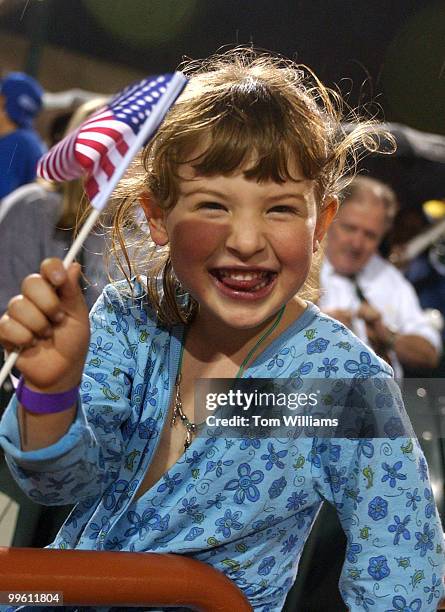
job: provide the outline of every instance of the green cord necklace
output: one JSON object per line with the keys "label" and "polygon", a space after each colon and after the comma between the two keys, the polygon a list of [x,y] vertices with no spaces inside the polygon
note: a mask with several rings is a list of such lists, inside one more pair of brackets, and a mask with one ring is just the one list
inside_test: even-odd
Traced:
{"label": "green cord necklace", "polygon": [[[185,429],[184,452],[188,449],[197,430],[197,425],[189,420],[183,409],[180,388],[182,374],[181,372],[185,341],[181,346],[181,350],[179,360],[177,377],[175,383],[175,394],[173,414],[171,421],[171,426],[174,426],[178,418]],[[256,343],[243,361],[235,377],[241,379],[248,364],[260,346],[269,336],[273,332],[280,322],[285,309],[285,304],[279,311],[273,322]]]}

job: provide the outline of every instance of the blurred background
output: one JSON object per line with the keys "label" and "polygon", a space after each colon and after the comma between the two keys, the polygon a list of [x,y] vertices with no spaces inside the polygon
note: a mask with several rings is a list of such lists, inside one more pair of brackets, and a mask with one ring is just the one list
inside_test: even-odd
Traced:
{"label": "blurred background", "polygon": [[[46,112],[42,113],[37,127],[43,135],[61,107],[76,103],[93,93],[113,93],[126,84],[148,74],[173,70],[186,57],[203,58],[224,45],[249,44],[286,55],[308,65],[328,84],[339,88],[352,107],[359,106],[378,119],[402,124],[423,132],[445,135],[445,3],[441,0],[356,0],[352,2],[341,0],[174,0],[133,0],[125,3],[118,0],[0,0],[0,71],[22,70],[36,77],[48,93],[69,92],[63,95],[45,97]],[[443,197],[445,191],[443,169],[436,168],[437,156],[445,161],[445,151],[441,148],[433,159],[419,155],[406,142],[397,155],[405,158],[402,164],[379,159],[374,170],[384,179],[390,177],[403,205],[413,205],[430,198]]]}

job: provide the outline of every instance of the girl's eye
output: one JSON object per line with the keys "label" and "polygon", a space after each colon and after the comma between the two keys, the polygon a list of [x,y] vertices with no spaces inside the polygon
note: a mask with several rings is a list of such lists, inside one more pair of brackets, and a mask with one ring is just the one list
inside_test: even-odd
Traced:
{"label": "girl's eye", "polygon": [[214,202],[210,201],[208,202],[203,202],[199,204],[199,209],[212,210],[225,210],[225,206],[217,202]]}
{"label": "girl's eye", "polygon": [[297,210],[293,206],[287,205],[277,205],[268,210],[270,211],[268,212],[275,213],[282,213],[297,214]]}

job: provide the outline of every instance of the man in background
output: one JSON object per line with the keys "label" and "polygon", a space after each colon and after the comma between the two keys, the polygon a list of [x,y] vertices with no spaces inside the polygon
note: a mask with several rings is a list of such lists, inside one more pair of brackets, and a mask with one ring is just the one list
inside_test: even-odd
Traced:
{"label": "man in background", "polygon": [[403,373],[402,366],[412,369],[433,368],[437,365],[442,343],[438,333],[431,325],[422,310],[414,290],[398,270],[378,254],[378,247],[392,224],[398,205],[394,192],[386,185],[374,179],[356,176],[345,191],[344,198],[335,221],[331,225],[327,239],[326,255],[321,272],[321,290],[320,308],[328,314],[341,321],[393,366],[396,376],[401,377]]}
{"label": "man in background", "polygon": [[33,121],[41,108],[43,90],[36,80],[26,74],[18,72],[11,72],[0,83],[0,199],[22,185],[31,182],[35,179],[37,162],[40,156],[45,152],[46,148],[38,135],[33,129]]}

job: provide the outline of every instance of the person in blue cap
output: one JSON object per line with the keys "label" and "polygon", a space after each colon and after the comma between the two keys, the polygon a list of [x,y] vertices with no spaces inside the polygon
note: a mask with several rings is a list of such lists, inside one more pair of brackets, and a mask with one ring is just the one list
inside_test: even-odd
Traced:
{"label": "person in blue cap", "polygon": [[41,109],[43,90],[37,81],[25,73],[17,72],[10,72],[0,83],[0,199],[17,188],[35,179],[37,160],[45,151],[45,145],[33,128],[34,119]]}

